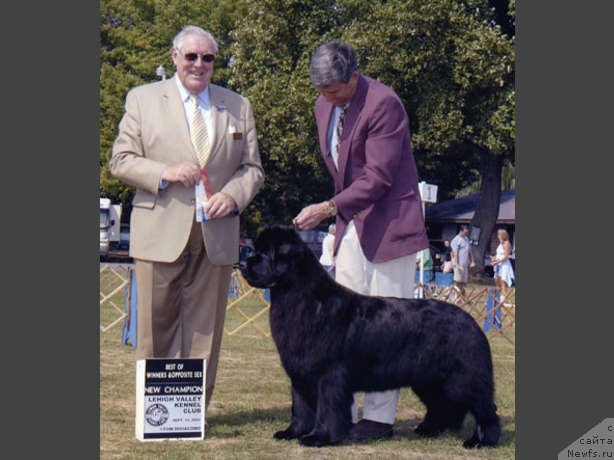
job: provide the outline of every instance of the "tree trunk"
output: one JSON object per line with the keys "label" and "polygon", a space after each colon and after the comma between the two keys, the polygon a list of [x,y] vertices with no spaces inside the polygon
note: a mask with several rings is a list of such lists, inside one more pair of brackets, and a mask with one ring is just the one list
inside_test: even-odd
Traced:
{"label": "tree trunk", "polygon": [[480,232],[477,246],[472,246],[472,251],[476,265],[475,272],[477,276],[485,276],[485,269],[484,258],[489,248],[491,237],[496,225],[499,209],[501,190],[501,176],[503,160],[503,156],[495,154],[485,149],[479,148],[481,166],[480,171],[481,179],[479,200],[473,217],[471,221],[471,226],[480,228]]}

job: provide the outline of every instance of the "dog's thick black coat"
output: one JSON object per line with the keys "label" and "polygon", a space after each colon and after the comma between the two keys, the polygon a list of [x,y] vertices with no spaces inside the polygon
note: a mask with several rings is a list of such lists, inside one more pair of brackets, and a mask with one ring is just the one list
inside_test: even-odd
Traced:
{"label": "dog's thick black coat", "polygon": [[457,306],[439,301],[424,299],[404,299],[360,295],[336,283],[326,272],[292,227],[275,226],[264,229],[255,242],[255,251],[241,266],[242,275],[253,287],[270,288],[271,301],[270,316],[271,331],[284,368],[292,383],[292,420],[287,429],[275,433],[275,438],[282,439],[298,438],[301,444],[319,446],[338,443],[347,436],[351,423],[351,407],[354,391],[379,391],[410,386],[426,407],[425,418],[416,429],[417,434],[434,437],[448,428],[459,429],[468,411],[476,418],[476,427],[472,437],[464,442],[465,447],[495,446],[500,435],[500,426],[494,402],[494,386],[490,348],[485,335],[472,317]]}

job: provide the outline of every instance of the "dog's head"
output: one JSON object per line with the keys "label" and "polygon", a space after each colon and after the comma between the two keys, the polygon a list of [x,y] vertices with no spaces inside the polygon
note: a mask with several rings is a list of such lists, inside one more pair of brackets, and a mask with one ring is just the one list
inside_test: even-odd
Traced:
{"label": "dog's head", "polygon": [[279,284],[286,284],[293,283],[304,274],[315,266],[319,267],[319,263],[309,248],[301,239],[292,226],[275,225],[265,228],[256,238],[253,252],[239,265],[243,276],[251,286],[261,288],[269,288]]}

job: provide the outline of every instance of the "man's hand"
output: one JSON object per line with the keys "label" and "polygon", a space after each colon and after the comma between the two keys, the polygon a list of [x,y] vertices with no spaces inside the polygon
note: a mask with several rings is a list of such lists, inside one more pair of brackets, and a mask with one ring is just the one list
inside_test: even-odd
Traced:
{"label": "man's hand", "polygon": [[320,203],[309,205],[302,209],[292,222],[301,230],[309,230],[314,228],[323,220],[330,217],[330,209],[328,204],[326,201]]}
{"label": "man's hand", "polygon": [[237,204],[231,196],[222,192],[217,192],[208,199],[205,207],[205,211],[210,219],[216,219],[225,217],[234,212],[237,208]]}
{"label": "man's hand", "polygon": [[181,182],[186,187],[194,187],[200,180],[200,168],[195,164],[187,162],[182,162],[167,167],[162,174],[161,179],[170,183]]}

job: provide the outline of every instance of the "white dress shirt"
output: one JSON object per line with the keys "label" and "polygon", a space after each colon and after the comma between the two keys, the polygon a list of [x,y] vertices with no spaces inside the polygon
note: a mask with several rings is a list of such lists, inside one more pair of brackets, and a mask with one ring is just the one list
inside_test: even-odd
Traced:
{"label": "white dress shirt", "polygon": [[[206,125],[209,142],[211,143],[213,139],[214,129],[211,104],[209,90],[209,86],[207,86],[204,91],[198,95],[199,107]],[[183,103],[187,122],[191,129],[191,116],[193,109],[190,92],[183,86],[176,73],[174,78],[180,92]]]}

